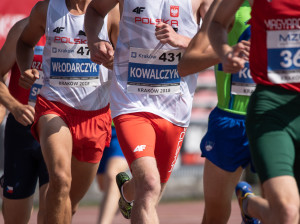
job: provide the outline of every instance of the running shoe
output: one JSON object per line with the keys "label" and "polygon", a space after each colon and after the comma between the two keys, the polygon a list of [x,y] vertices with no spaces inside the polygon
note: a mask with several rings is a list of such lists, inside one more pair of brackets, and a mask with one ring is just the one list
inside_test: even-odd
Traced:
{"label": "running shoe", "polygon": [[252,191],[252,187],[246,182],[239,182],[236,187],[235,190],[236,195],[237,197],[241,212],[243,222],[241,223],[244,224],[260,224],[261,222],[257,219],[246,215],[243,209],[243,200],[249,196],[250,195],[254,195],[254,193]]}
{"label": "running shoe", "polygon": [[124,172],[122,172],[118,174],[117,173],[116,180],[120,193],[121,196],[118,203],[119,207],[119,209],[122,214],[126,219],[130,219],[131,215],[131,212],[133,203],[128,203],[124,198],[121,189],[122,185],[126,182],[130,180],[130,177]]}

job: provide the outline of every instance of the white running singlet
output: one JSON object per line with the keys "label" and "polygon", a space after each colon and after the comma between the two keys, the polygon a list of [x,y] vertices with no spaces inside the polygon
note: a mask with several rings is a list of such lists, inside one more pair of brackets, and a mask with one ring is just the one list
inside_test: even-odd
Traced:
{"label": "white running singlet", "polygon": [[155,38],[155,25],[160,21],[170,24],[178,34],[192,38],[198,30],[198,25],[193,16],[191,0],[182,1],[168,0],[145,1],[137,0],[124,0],[124,4],[120,26],[120,30],[115,54],[114,69],[114,75],[112,80],[111,93],[111,105],[112,117],[124,114],[138,112],[149,112],[157,115],[169,121],[178,126],[187,127],[189,123],[190,119],[193,97],[197,81],[197,74],[182,78],[180,77],[177,70],[177,65],[179,60],[182,56],[184,50],[175,48],[167,44],[162,44]]}
{"label": "white running singlet", "polygon": [[[50,0],[47,14],[46,31],[45,31],[47,39],[44,51],[43,59],[44,81],[44,85],[40,92],[42,96],[51,101],[59,102],[76,109],[89,111],[104,108],[109,102],[109,90],[110,82],[108,79],[108,69],[102,66],[97,65],[90,60],[90,53],[87,44],[87,39],[84,30],[84,15],[72,15],[69,11],[64,0]],[[108,41],[107,22],[107,16],[99,36],[100,38]]]}

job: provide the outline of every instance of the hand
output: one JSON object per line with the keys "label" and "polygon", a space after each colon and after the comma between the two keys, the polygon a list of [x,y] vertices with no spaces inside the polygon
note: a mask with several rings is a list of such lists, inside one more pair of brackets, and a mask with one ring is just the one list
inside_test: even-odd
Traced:
{"label": "hand", "polygon": [[15,107],[14,108],[11,112],[15,118],[18,122],[25,126],[32,124],[34,120],[35,111],[33,107],[29,105],[26,105],[20,104]]}
{"label": "hand", "polygon": [[114,58],[113,56],[110,61],[109,59],[109,61],[102,64],[102,65],[108,69],[113,70],[113,66]]}
{"label": "hand", "polygon": [[32,85],[33,85],[37,78],[38,80],[39,78],[39,73],[37,69],[29,69],[27,70],[20,76],[19,83],[20,86],[26,89],[30,89]]}
{"label": "hand", "polygon": [[155,27],[155,35],[158,40],[163,44],[167,44],[166,43],[174,47],[178,47],[178,41],[180,40],[179,36],[170,25],[162,22],[159,22]]}
{"label": "hand", "polygon": [[242,41],[238,43],[234,46],[233,45],[234,51],[239,51],[240,53],[239,52],[239,57],[243,58],[244,60],[249,61],[250,47],[250,41],[242,40]]}
{"label": "hand", "polygon": [[88,46],[90,50],[91,57],[91,61],[100,65],[102,64],[106,64],[113,60],[114,52],[112,45],[109,42],[100,40],[97,42],[96,42],[88,44]]}
{"label": "hand", "polygon": [[238,44],[233,47],[229,47],[229,49],[225,55],[221,60],[221,62],[223,66],[223,71],[227,73],[236,73],[240,71],[244,66],[245,62],[248,61],[248,57],[249,55],[247,52],[246,47],[242,44]]}

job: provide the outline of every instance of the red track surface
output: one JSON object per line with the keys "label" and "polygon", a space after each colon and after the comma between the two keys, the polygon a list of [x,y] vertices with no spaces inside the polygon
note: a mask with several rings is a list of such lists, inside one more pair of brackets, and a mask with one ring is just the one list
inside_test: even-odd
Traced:
{"label": "red track surface", "polygon": [[[192,202],[179,202],[161,203],[158,207],[158,213],[160,221],[160,224],[199,224],[201,223],[204,207],[203,201],[194,201]],[[96,224],[97,217],[98,213],[98,209],[95,205],[94,207],[80,207],[78,211],[75,215],[73,219],[73,224]],[[241,224],[241,220],[240,213],[237,201],[232,201],[232,213],[230,218],[228,224]],[[114,220],[113,224],[129,224],[129,221],[123,218],[121,214],[119,213]],[[34,211],[29,224],[36,224],[36,211]],[[2,214],[0,220],[0,224],[4,224]]]}

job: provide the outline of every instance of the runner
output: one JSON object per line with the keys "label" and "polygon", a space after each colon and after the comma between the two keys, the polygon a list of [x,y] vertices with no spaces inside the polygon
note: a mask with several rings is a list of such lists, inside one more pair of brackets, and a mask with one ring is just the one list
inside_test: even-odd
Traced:
{"label": "runner", "polygon": [[[131,170],[133,178],[131,182],[125,173],[117,174],[117,181],[122,196],[119,203],[122,214],[127,218],[131,218],[131,223],[159,223],[156,208],[162,193],[170,176],[178,156],[190,118],[193,96],[196,86],[197,74],[184,78],[180,78],[177,71],[177,64],[190,40],[197,32],[200,22],[210,5],[210,1],[202,0],[197,0],[181,2],[171,1],[142,2],[137,0],[133,1],[122,1],[93,0],[90,4],[86,13],[85,24],[92,61],[100,64],[106,61],[110,55],[111,47],[97,37],[97,32],[101,29],[105,15],[115,4],[120,3],[121,20],[120,25],[120,33],[115,53],[114,70],[111,95],[111,108],[118,137],[123,152]],[[133,207],[131,215],[131,203],[134,199]]]}
{"label": "runner", "polygon": [[[16,63],[16,45],[19,37],[24,28],[28,23],[28,17],[16,23],[9,32],[6,40],[0,52],[0,62],[1,66],[0,75],[0,102],[10,111],[6,122],[4,139],[5,145],[4,150],[4,174],[1,178],[3,187],[3,203],[2,210],[5,223],[28,223],[30,218],[33,207],[33,201],[37,180],[39,180],[39,204],[38,223],[43,223],[45,208],[45,197],[49,179],[46,167],[42,155],[40,145],[33,137],[30,130],[34,115],[34,106],[37,93],[41,87],[42,73],[41,74],[41,80],[38,80],[30,90],[26,90],[18,85],[18,81],[20,76],[20,72]],[[42,37],[38,44],[34,47],[34,58],[31,66],[41,71],[42,55],[46,37]],[[4,83],[3,78],[11,68],[11,74],[8,88]]]}
{"label": "runner", "polygon": [[[45,32],[47,40],[45,47],[43,59],[44,84],[37,99],[35,119],[32,128],[33,134],[40,143],[49,174],[49,186],[46,203],[46,223],[71,223],[71,217],[76,211],[79,202],[85,194],[95,177],[105,145],[110,142],[111,130],[111,119],[109,105],[109,82],[107,69],[91,62],[89,58],[89,51],[83,25],[85,11],[90,1],[68,0],[64,1],[58,0],[52,0],[48,2],[38,2],[31,12],[29,23],[22,33],[18,43],[17,54],[18,64],[22,72],[21,83],[23,87],[30,87],[33,80],[38,77],[38,72],[34,69],[30,69],[29,61],[32,57],[32,47]],[[115,36],[111,39],[116,40],[117,30],[110,29],[118,24],[110,24],[105,17],[104,25],[99,36],[108,42],[108,33]]]}
{"label": "runner", "polygon": [[[221,1],[215,0],[208,13],[201,30],[193,39],[190,44],[178,66],[179,74],[183,76],[205,69],[216,63],[215,72],[218,101],[217,107],[210,113],[207,132],[201,142],[201,146],[202,156],[206,158],[204,168],[204,189],[205,209],[202,223],[227,223],[231,213],[231,201],[234,190],[241,176],[243,169],[251,162],[251,158],[246,134],[245,123],[245,116],[250,94],[254,90],[255,85],[249,74],[248,66],[241,72],[234,74],[224,72],[218,58],[209,45],[207,34],[207,28],[212,17]],[[248,1],[244,1],[243,5],[239,9],[235,15],[234,19],[234,23],[230,25],[231,29],[228,35],[228,42],[230,46],[243,47],[248,48],[250,35],[250,25],[247,23],[250,18],[250,14],[251,8]],[[258,220],[252,220],[252,223],[258,223]],[[222,185],[222,191],[218,190]]]}
{"label": "runner", "polygon": [[[290,0],[268,1],[254,1],[251,16],[251,33],[250,66],[251,74],[257,86],[250,99],[247,113],[246,126],[253,161],[262,185],[264,198],[254,196],[249,185],[244,182],[238,183],[236,190],[243,216],[247,218],[255,217],[261,220],[263,224],[299,224],[299,192],[296,181],[299,183],[299,152],[300,134],[299,130],[300,120],[299,110],[300,98],[299,68],[297,57],[300,46],[300,42],[290,37],[299,35],[300,2]],[[223,0],[215,15],[209,31],[210,40],[214,49],[220,57],[223,64],[228,68],[236,69],[243,68],[245,61],[239,50],[233,50],[227,43],[226,33],[231,17],[242,3],[242,0]]]}

